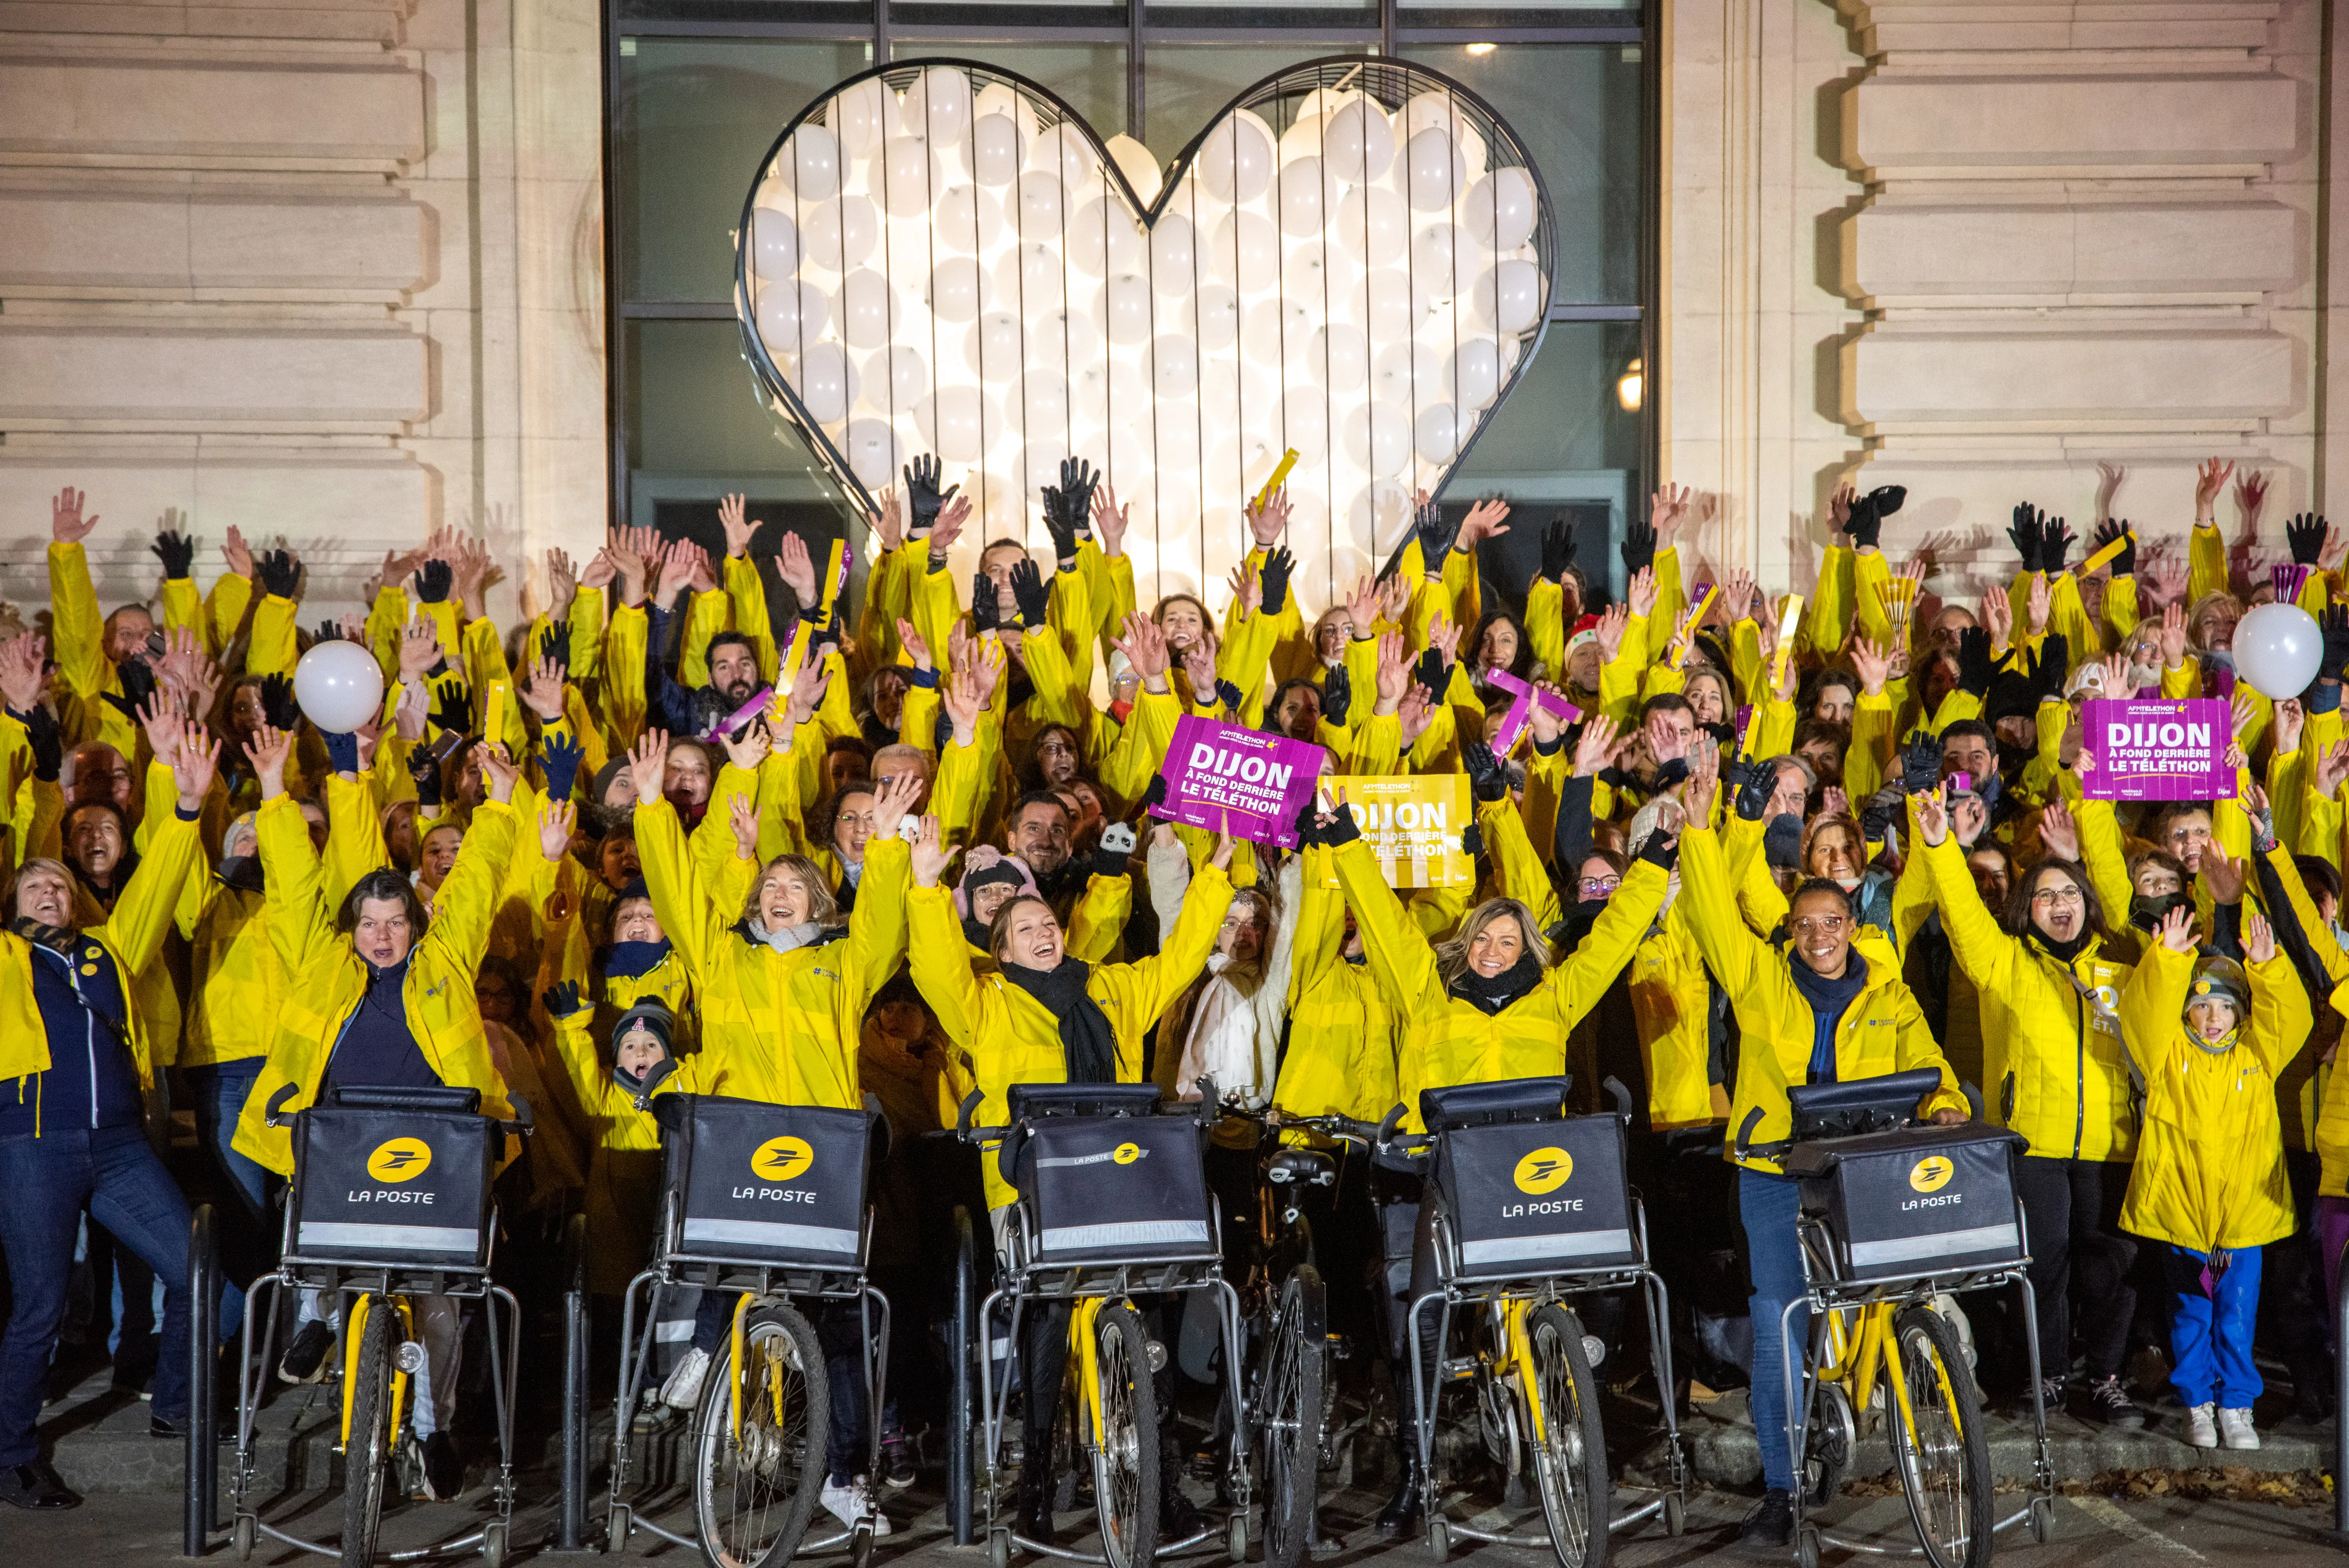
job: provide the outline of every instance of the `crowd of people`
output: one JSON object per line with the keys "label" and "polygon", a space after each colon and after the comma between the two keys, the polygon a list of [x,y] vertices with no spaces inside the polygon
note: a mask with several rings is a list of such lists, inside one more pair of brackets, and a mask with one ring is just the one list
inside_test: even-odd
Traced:
{"label": "crowd of people", "polygon": [[[208,587],[186,532],[159,531],[157,594],[100,614],[85,548],[98,521],[71,490],[54,503],[46,632],[19,622],[0,638],[0,794],[8,920],[0,940],[0,1227],[10,1311],[0,1349],[0,1500],[35,1509],[78,1501],[41,1457],[36,1430],[73,1290],[161,1303],[151,1428],[170,1438],[188,1421],[188,1185],[242,1220],[241,1281],[267,1267],[293,1149],[263,1106],[289,1085],[295,1110],[342,1085],[465,1085],[498,1116],[526,1100],[538,1129],[499,1188],[510,1234],[586,1212],[595,1290],[616,1293],[652,1247],[662,1143],[647,1095],[678,1090],[843,1108],[877,1099],[907,1160],[931,1159],[974,1090],[977,1124],[1001,1124],[1010,1085],[1154,1081],[1168,1097],[1222,1096],[1207,1170],[1227,1219],[1251,1214],[1265,1124],[1336,1113],[1374,1122],[1431,1086],[1567,1073],[1580,1110],[1629,1110],[1632,1162],[1696,1386],[1749,1386],[1754,1423],[1781,1431],[1780,1308],[1803,1293],[1795,1184],[1783,1174],[1791,1086],[1930,1066],[1942,1083],[1918,1114],[2015,1132],[2044,1384],[2051,1405],[2120,1428],[2173,1420],[2199,1448],[2256,1449],[2261,1358],[2288,1369],[2292,1415],[2323,1417],[2349,1208],[2349,1088],[2331,1071],[2349,950],[2341,909],[2349,619],[2333,532],[2308,516],[2282,528],[2325,651],[2307,691],[2268,696],[2231,679],[2235,623],[2272,588],[2217,524],[2230,466],[2201,469],[2184,541],[2100,516],[2094,570],[2064,522],[2022,504],[1981,599],[1936,598],[1931,548],[1898,559],[1880,542],[1899,491],[1838,492],[1815,587],[1796,604],[1735,571],[1699,583],[1703,508],[1668,485],[1619,542],[1626,593],[1553,522],[1520,605],[1480,579],[1480,545],[1529,524],[1503,502],[1422,508],[1392,569],[1306,615],[1279,493],[1247,510],[1251,546],[1220,613],[1186,593],[1140,605],[1117,497],[1081,463],[1041,494],[1048,551],[993,540],[968,581],[949,566],[970,506],[929,458],[885,498],[860,597],[789,531],[766,574],[740,497],[721,506],[725,554],[624,527],[584,566],[551,551],[535,614],[502,628],[485,615],[488,555],[452,532],[382,562],[366,614],[305,626],[301,562],[230,533]],[[1475,885],[1395,888],[1338,784],[1303,809],[1288,850],[1165,821],[1158,780],[1184,715],[1267,730],[1323,748],[1325,775],[1464,774]],[[2095,796],[2089,698],[2230,696],[2234,787],[2220,799],[2125,806]],[[1424,1255],[1428,1198],[1415,1179],[1349,1160],[1317,1233],[1369,1355],[1404,1376],[1400,1303]],[[837,1399],[824,1504],[847,1519],[914,1474],[900,1402],[916,1400],[925,1314],[903,1307],[878,1476],[867,1476],[858,1402]],[[917,1175],[883,1187],[874,1269],[918,1299],[961,1184]],[[341,734],[305,721],[289,679],[306,647],[332,638],[367,649],[386,680],[379,717]],[[432,1495],[458,1490],[460,1314],[421,1314],[433,1372],[415,1415]],[[1956,1303],[1987,1390],[2028,1395],[2020,1317],[1975,1296]],[[707,1302],[652,1401],[689,1408],[728,1320]],[[336,1343],[333,1303],[305,1300],[275,1374],[316,1379]],[[1784,1542],[1793,1476],[1769,1440],[1752,1537]],[[1423,1513],[1414,1444],[1378,1528],[1407,1532]],[[1019,1492],[1023,1532],[1050,1538],[1050,1496],[1034,1464]],[[1014,1196],[990,1160],[968,1199],[1001,1215]],[[2246,474],[2234,497],[2255,537],[2265,485]],[[1613,1345],[1645,1331],[1599,1306],[1590,1320]],[[1522,685],[1560,697],[1506,727]],[[1050,1442],[1048,1401],[1029,1400],[1028,1443]],[[1027,1376],[1050,1380],[1049,1333]]]}

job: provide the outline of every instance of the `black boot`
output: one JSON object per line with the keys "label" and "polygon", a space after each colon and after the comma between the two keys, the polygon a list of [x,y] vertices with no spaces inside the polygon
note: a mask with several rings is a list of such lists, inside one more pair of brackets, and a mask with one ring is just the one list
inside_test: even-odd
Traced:
{"label": "black boot", "polygon": [[1205,1527],[1207,1520],[1181,1490],[1180,1480],[1186,1467],[1182,1445],[1169,1433],[1161,1444],[1160,1465],[1160,1496],[1157,1539],[1160,1549],[1194,1535]]}
{"label": "black boot", "polygon": [[[1025,1539],[1045,1545],[1054,1544],[1054,1525],[1046,1477],[1040,1463],[1024,1463],[1018,1486],[1015,1532]],[[1048,1439],[1043,1451],[1050,1452]]]}
{"label": "black boot", "polygon": [[1376,1519],[1374,1529],[1379,1536],[1392,1539],[1415,1533],[1423,1519],[1424,1497],[1423,1474],[1415,1434],[1404,1429],[1396,1435],[1402,1457],[1402,1476],[1396,1490]]}

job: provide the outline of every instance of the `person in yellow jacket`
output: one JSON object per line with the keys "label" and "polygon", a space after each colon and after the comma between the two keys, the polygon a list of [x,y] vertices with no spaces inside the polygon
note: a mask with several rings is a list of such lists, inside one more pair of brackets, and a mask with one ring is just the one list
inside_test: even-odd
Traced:
{"label": "person in yellow jacket", "polygon": [[2116,1002],[2130,975],[2129,946],[2108,930],[2095,878],[2080,862],[2078,836],[2064,814],[2049,811],[2040,824],[2049,857],[2016,879],[2000,919],[1984,905],[1954,833],[1947,831],[1945,799],[1937,792],[1915,797],[1921,856],[1955,960],[1981,1002],[1987,1117],[2026,1138],[2016,1182],[2032,1236],[2031,1285],[2036,1303],[2044,1394],[2061,1408],[2075,1322],[2085,1348],[2082,1413],[2119,1429],[2142,1428],[2145,1415],[2125,1391],[2121,1373],[2137,1294],[2128,1279],[2137,1249],[2123,1234],[2118,1214],[2136,1145],[2133,1086]]}
{"label": "person in yellow jacket", "polygon": [[2171,1297],[2171,1386],[2188,1412],[2188,1442],[2201,1449],[2258,1449],[2251,1407],[2264,1386],[2251,1355],[2263,1246],[2292,1234],[2295,1220],[2284,1168],[2274,1083],[2307,1043],[2314,1022],[2307,993],[2289,960],[2279,956],[2271,925],[2255,909],[2243,913],[2245,963],[2217,956],[2196,958],[2194,914],[2177,909],[2164,918],[2158,943],[2132,976],[2121,1001],[2125,1036],[2146,1086],[2146,1131],[2121,1220],[2126,1230],[2162,1244],[2163,1276]]}
{"label": "person in yellow jacket", "polygon": [[[1791,1539],[1792,1463],[1782,1440],[1787,1417],[1781,1379],[1782,1326],[1799,1342],[1807,1335],[1807,1313],[1782,1315],[1806,1291],[1796,1234],[1800,1190],[1777,1164],[1793,1129],[1788,1088],[1801,1084],[1855,1080],[1928,1066],[1938,1070],[1942,1086],[1920,1104],[1920,1114],[1940,1124],[1965,1121],[1967,1104],[1908,986],[1889,962],[1872,961],[1853,947],[1859,924],[1847,894],[1836,883],[1816,878],[1798,885],[1788,901],[1784,944],[1775,946],[1752,933],[1737,912],[1734,886],[1720,839],[1709,826],[1718,779],[1717,753],[1710,744],[1698,745],[1684,797],[1691,825],[1682,837],[1680,899],[1705,961],[1732,1000],[1742,1035],[1726,1155],[1739,1166],[1739,1202],[1753,1282],[1753,1416],[1762,1446],[1765,1494],[1742,1528],[1745,1540],[1782,1546]],[[1750,825],[1764,818],[1774,781],[1764,768],[1740,787],[1737,815]]]}
{"label": "person in yellow jacket", "polygon": [[[1194,877],[1182,911],[1157,955],[1128,963],[1091,965],[1068,955],[1066,935],[1049,904],[1035,896],[1016,896],[996,914],[989,943],[999,968],[982,975],[973,963],[951,896],[940,880],[952,852],[935,817],[924,817],[911,857],[913,887],[906,898],[911,976],[952,1044],[969,1055],[983,1098],[971,1118],[974,1126],[1005,1125],[1009,1088],[1021,1083],[1136,1083],[1143,1080],[1143,1035],[1204,970],[1233,897],[1228,873],[1234,845],[1226,836]],[[1031,1314],[1023,1351],[1030,1389],[1057,1388],[1064,1367],[1068,1320],[1065,1307]],[[1020,1532],[1049,1543],[1053,1527],[1044,1466],[1023,1467],[1018,1503]],[[1016,1191],[1001,1174],[990,1147],[983,1156],[984,1182],[999,1249],[1002,1244]],[[1027,1452],[1048,1453],[1056,1400],[1032,1397],[1024,1403]],[[1174,1497],[1172,1472],[1162,1469],[1162,1504]]]}
{"label": "person in yellow jacket", "polygon": [[189,1207],[145,1136],[145,1097],[154,1074],[129,978],[160,949],[183,883],[201,859],[198,817],[213,775],[218,745],[189,724],[173,750],[177,813],[155,830],[146,856],[103,924],[73,928],[73,872],[57,861],[36,857],[20,865],[6,893],[7,927],[0,932],[0,1248],[12,1284],[10,1313],[0,1344],[0,1501],[39,1510],[71,1508],[80,1501],[40,1459],[36,1428],[84,1208],[152,1270],[166,1290],[150,1428],[159,1438],[182,1434],[188,1414]]}
{"label": "person in yellow jacket", "polygon": [[611,1062],[605,1065],[593,1033],[596,1011],[590,988],[574,979],[556,982],[543,996],[558,1058],[588,1118],[593,1145],[587,1179],[586,1207],[591,1241],[590,1290],[616,1296],[651,1252],[655,1215],[662,1179],[661,1130],[649,1109],[638,1108],[656,1068],[667,1062],[675,1065],[656,1087],[668,1092],[691,1092],[695,1085],[693,1060],[671,1054],[677,1016],[656,997],[637,1002],[620,1013],[611,1031]]}

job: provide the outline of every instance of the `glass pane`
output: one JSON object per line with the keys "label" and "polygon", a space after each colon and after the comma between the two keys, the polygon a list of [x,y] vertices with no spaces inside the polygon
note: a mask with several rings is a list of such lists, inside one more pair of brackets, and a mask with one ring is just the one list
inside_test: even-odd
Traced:
{"label": "glass pane", "polygon": [[[1253,7],[1234,5],[1232,0],[1150,0],[1146,16],[1151,26],[1165,27],[1268,28],[1377,27],[1379,16],[1378,5],[1359,0],[1279,0],[1278,4]],[[1357,43],[1333,43],[1315,52],[1320,54],[1344,53],[1362,47]]]}
{"label": "glass pane", "polygon": [[712,23],[757,26],[785,19],[801,24],[821,23],[871,24],[874,13],[873,0],[795,0],[786,19],[779,16],[779,8],[769,0],[620,0],[616,14],[622,29],[667,22]]}
{"label": "glass pane", "polygon": [[[889,12],[892,27],[961,27],[1002,26],[1021,28],[1076,28],[1124,27],[1128,23],[1123,3],[1087,4],[1082,0],[893,0]],[[894,35],[892,57],[902,62],[938,53],[928,38]]]}
{"label": "glass pane", "polygon": [[1446,490],[1447,504],[1463,510],[1475,498],[1496,493],[1509,500],[1528,526],[1516,527],[1480,557],[1510,598],[1518,599],[1538,562],[1539,537],[1552,517],[1563,512],[1578,523],[1577,556],[1596,589],[1619,597],[1625,587],[1616,548],[1633,498],[1645,491],[1641,414],[1625,408],[1620,381],[1641,353],[1637,323],[1551,323],[1533,360]]}
{"label": "glass pane", "polygon": [[[1208,119],[1245,89],[1297,64],[1346,51],[1339,45],[1202,45],[1154,43],[1146,49],[1144,68],[1145,130],[1143,140],[1163,164],[1175,156],[1206,127]],[[1160,7],[1154,3],[1150,15],[1156,16]]]}
{"label": "glass pane", "polygon": [[918,43],[898,40],[894,57],[900,59],[942,57],[973,60],[1025,77],[1063,99],[1082,117],[1103,140],[1127,130],[1127,51],[1123,46],[1083,44],[1036,44],[941,40],[925,36]]}
{"label": "glass pane", "polygon": [[733,234],[767,151],[793,115],[840,81],[869,67],[870,46],[769,40],[645,38],[624,40],[617,112],[616,215],[624,300],[726,303],[732,298]]}
{"label": "glass pane", "polygon": [[1502,45],[1493,46],[1418,46],[1402,51],[1405,57],[1447,74],[1482,97],[1509,124],[1535,158],[1556,214],[1558,247],[1554,302],[1561,304],[1636,304],[1640,298],[1640,260],[1647,225],[1641,171],[1642,72],[1638,45]]}
{"label": "glass pane", "polygon": [[1495,27],[1636,26],[1640,24],[1640,0],[1417,0],[1398,9],[1398,26],[1413,27],[1444,27],[1483,26]]}

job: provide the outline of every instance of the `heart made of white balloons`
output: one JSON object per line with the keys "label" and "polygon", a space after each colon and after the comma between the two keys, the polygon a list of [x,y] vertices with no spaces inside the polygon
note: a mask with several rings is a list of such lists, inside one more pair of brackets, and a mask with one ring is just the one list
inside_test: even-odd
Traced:
{"label": "heart made of white balloons", "polygon": [[1143,579],[1168,591],[1214,580],[1246,547],[1241,508],[1293,447],[1291,536],[1328,549],[1328,580],[1344,580],[1401,536],[1415,489],[1437,493],[1528,362],[1545,319],[1555,244],[1546,194],[1520,141],[1477,98],[1437,73],[1390,60],[1319,61],[1269,77],[1228,104],[1164,174],[1129,136],[1103,141],[1049,90],[973,61],[923,60],[854,77],[795,118],[769,151],[737,234],[738,301],[747,354],[767,392],[866,514],[911,455],[934,451],[979,509],[966,538],[1027,537],[1040,486],[1056,483],[1063,456],[1089,458],[1133,512],[1127,547]]}

